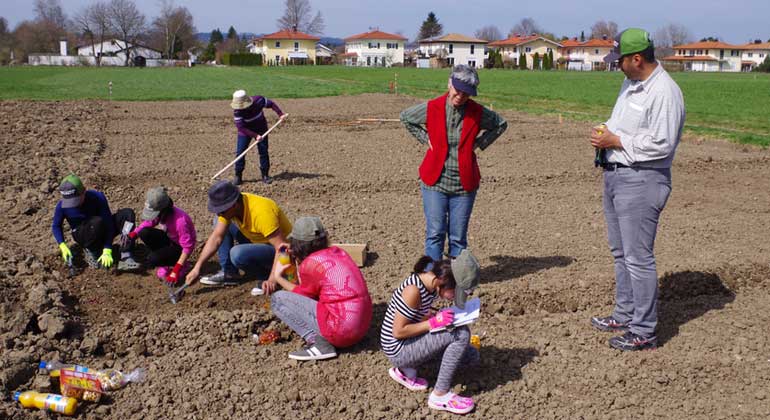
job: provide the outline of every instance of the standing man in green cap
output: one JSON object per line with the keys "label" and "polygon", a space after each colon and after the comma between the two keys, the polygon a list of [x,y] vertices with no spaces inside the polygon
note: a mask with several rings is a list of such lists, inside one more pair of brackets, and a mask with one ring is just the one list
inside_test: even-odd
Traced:
{"label": "standing man in green cap", "polygon": [[602,167],[604,185],[603,204],[608,233],[609,244],[614,260],[616,288],[616,305],[610,316],[591,318],[592,325],[599,330],[625,332],[621,335],[608,340],[611,347],[624,351],[656,348],[657,303],[658,293],[656,264],[653,249],[660,214],[665,206],[671,190],[671,166],[681,135],[685,119],[685,108],[681,90],[669,75],[654,58],[654,47],[648,32],[632,28],[624,31],[616,38],[614,50],[603,59],[608,63],[615,63],[626,76],[610,118],[604,125],[593,129],[590,135],[591,145],[598,149],[596,165]]}
{"label": "standing man in green cap", "polygon": [[[112,246],[113,239],[120,233],[125,223],[130,223],[132,228],[135,221],[135,214],[132,209],[126,208],[118,210],[114,215],[111,211],[107,199],[103,193],[95,190],[86,190],[80,178],[74,174],[70,174],[62,180],[59,189],[62,197],[55,209],[52,224],[52,232],[65,262],[71,262],[72,254],[64,239],[62,227],[64,220],[68,221],[74,241],[83,247],[85,260],[89,267],[96,268],[102,267],[109,268],[113,265]],[[131,253],[134,243],[133,239],[127,238],[121,249],[121,257],[118,266],[118,270],[131,271],[139,269],[140,265],[132,257]]]}

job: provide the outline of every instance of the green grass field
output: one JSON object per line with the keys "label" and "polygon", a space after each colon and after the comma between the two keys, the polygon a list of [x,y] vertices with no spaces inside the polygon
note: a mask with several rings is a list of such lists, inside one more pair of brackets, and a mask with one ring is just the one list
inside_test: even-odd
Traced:
{"label": "green grass field", "polygon": [[[244,88],[251,92],[278,98],[296,98],[389,92],[389,83],[397,72],[399,93],[427,98],[445,91],[448,71],[407,68],[350,68],[334,66],[299,66],[281,68],[213,67],[143,69],[129,68],[28,67],[0,68],[0,99],[38,99],[43,100],[108,99],[108,82],[113,82],[112,100],[197,100],[214,99],[227,100],[235,89]],[[485,70],[480,73],[479,101],[496,109],[512,109],[538,114],[562,114],[567,118],[597,122],[606,119],[611,111],[623,76],[617,72],[540,72],[501,70]],[[674,73],[674,77],[684,92],[687,111],[687,131],[704,136],[724,138],[746,143],[770,146],[770,74],[756,74]]]}

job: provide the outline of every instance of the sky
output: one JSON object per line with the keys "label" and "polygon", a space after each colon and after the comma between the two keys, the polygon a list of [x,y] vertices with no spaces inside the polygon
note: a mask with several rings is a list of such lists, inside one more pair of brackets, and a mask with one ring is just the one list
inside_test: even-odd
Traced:
{"label": "sky", "polygon": [[[598,20],[615,21],[621,29],[628,27],[640,27],[652,33],[668,23],[682,24],[689,29],[695,39],[714,35],[725,42],[739,44],[757,38],[767,41],[770,37],[770,0],[650,0],[640,1],[560,0],[537,1],[489,0],[462,1],[452,0],[309,0],[314,11],[321,11],[326,24],[325,36],[344,38],[376,27],[385,32],[399,32],[414,40],[422,22],[432,10],[436,14],[446,33],[454,32],[472,36],[476,30],[486,25],[496,25],[504,36],[521,18],[532,17],[540,27],[558,36],[578,37],[583,30],[588,37],[592,24]],[[186,6],[193,15],[198,32],[208,32],[217,27],[225,31],[232,25],[238,32],[269,33],[277,30],[276,21],[284,11],[284,0],[176,0],[176,4]],[[0,0],[0,16],[5,17],[11,29],[22,20],[34,18],[33,0]],[[158,13],[160,0],[134,0],[150,22]],[[59,0],[65,12],[69,17],[95,0]]]}

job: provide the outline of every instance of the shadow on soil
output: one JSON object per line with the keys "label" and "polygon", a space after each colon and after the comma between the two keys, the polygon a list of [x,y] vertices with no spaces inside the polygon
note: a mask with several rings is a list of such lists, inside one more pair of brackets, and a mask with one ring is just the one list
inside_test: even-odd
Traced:
{"label": "shadow on soil", "polygon": [[679,334],[680,326],[703,315],[709,311],[721,309],[727,304],[735,300],[735,294],[725,284],[720,276],[715,273],[692,271],[684,271],[673,273],[668,273],[660,279],[659,288],[659,321],[657,334],[660,346]]}
{"label": "shadow on soil", "polygon": [[327,178],[333,178],[333,175],[326,174],[304,173],[298,172],[284,171],[272,177],[275,180],[281,180],[304,179]]}
{"label": "shadow on soil", "polygon": [[509,280],[521,277],[539,271],[549,269],[555,267],[564,267],[569,265],[574,262],[574,258],[566,256],[528,257],[516,257],[510,256],[499,255],[490,257],[494,265],[486,266],[481,269],[480,280],[481,283],[489,283]]}

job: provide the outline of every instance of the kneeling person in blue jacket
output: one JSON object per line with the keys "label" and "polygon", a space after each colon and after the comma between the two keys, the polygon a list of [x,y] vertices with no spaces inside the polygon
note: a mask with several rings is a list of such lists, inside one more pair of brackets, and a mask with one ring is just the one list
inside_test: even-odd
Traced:
{"label": "kneeling person in blue jacket", "polygon": [[[84,259],[90,268],[109,268],[113,265],[112,246],[112,241],[121,231],[126,221],[134,225],[136,219],[134,211],[129,208],[120,209],[114,215],[110,210],[108,202],[104,194],[95,190],[86,190],[78,176],[71,174],[64,178],[59,187],[62,197],[56,205],[52,225],[52,232],[65,261],[71,261],[72,254],[65,241],[62,227],[64,220],[68,222],[73,239],[84,249]],[[125,271],[132,271],[140,268],[140,264],[135,261],[132,256],[134,241],[127,236],[121,245],[121,254],[117,269]]]}

